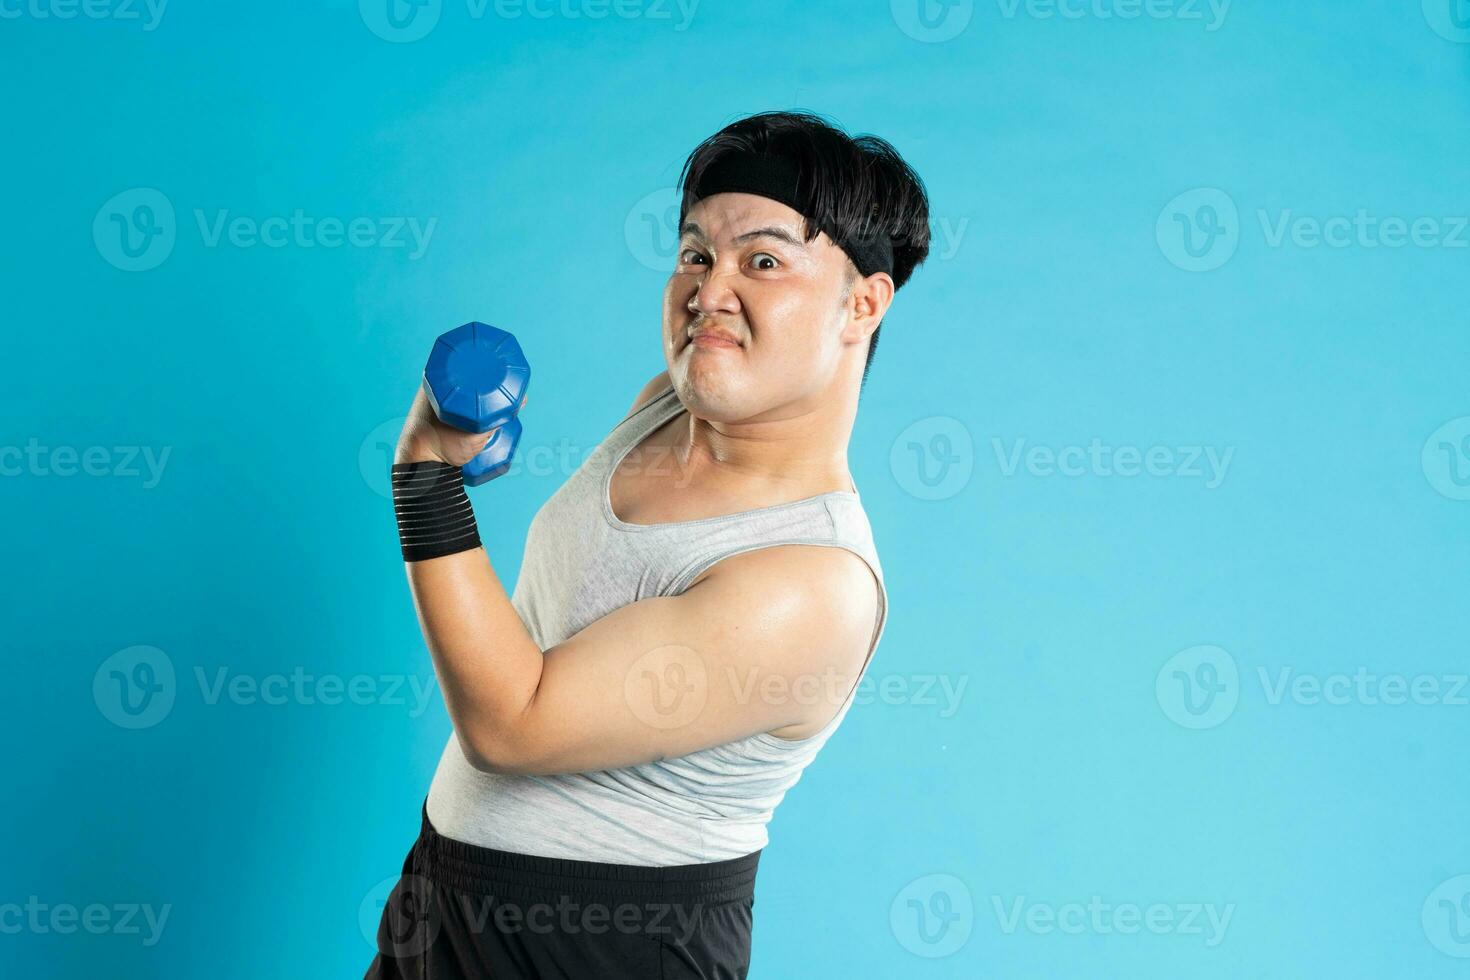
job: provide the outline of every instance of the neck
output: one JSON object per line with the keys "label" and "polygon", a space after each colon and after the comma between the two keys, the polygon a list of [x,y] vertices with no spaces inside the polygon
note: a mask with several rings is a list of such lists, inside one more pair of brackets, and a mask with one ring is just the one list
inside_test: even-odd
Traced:
{"label": "neck", "polygon": [[852,489],[846,451],[855,415],[855,398],[823,399],[821,408],[799,406],[782,409],[778,417],[731,423],[710,421],[688,414],[674,448],[682,472],[689,479],[754,483],[817,492]]}

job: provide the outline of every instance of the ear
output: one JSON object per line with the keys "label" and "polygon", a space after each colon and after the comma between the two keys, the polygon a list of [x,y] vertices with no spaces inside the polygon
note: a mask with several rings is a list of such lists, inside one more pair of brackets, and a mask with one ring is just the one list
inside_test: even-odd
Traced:
{"label": "ear", "polygon": [[859,276],[854,268],[848,298],[845,304],[849,317],[843,336],[844,341],[856,343],[865,342],[880,325],[893,299],[895,288],[892,277],[887,272],[876,272],[866,277]]}

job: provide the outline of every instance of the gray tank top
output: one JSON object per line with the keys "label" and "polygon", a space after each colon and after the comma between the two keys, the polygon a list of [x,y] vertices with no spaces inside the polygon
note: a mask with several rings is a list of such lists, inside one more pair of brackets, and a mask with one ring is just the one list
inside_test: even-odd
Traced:
{"label": "gray tank top", "polygon": [[[817,733],[795,741],[763,733],[682,756],[619,769],[556,775],[501,775],[474,770],[451,732],[427,797],[427,816],[442,835],[481,846],[549,857],[652,866],[706,863],[746,855],[768,844],[766,827],[777,806],[843,719],[854,700],[855,684],[832,719]],[[627,525],[613,514],[608,491],[613,471],[634,446],[683,410],[672,387],[623,420],[536,514],[528,530],[521,570],[511,601],[538,645],[547,650],[619,607],[649,597],[679,595],[702,573],[725,557],[773,545],[800,544],[840,547],[854,552],[867,562],[879,583],[878,618],[862,674],[866,672],[885,626],[887,599],[871,529],[855,488],[713,518],[653,525]]]}

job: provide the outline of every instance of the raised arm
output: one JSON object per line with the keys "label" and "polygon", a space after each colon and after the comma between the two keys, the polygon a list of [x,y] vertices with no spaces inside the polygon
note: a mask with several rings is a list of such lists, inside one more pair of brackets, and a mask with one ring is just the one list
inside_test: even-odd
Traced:
{"label": "raised arm", "polygon": [[[555,773],[614,768],[685,754],[752,735],[786,728],[815,729],[832,717],[855,683],[869,652],[877,615],[877,584],[863,559],[841,548],[790,544],[759,549],[720,561],[680,596],[650,598],[615,610],[548,651],[540,649],[520,619],[486,554],[472,539],[470,549],[404,564],[418,617],[461,749],[476,768],[503,773]],[[455,467],[478,453],[491,434],[468,435],[438,423],[420,390],[401,436],[395,463]],[[667,387],[667,379],[651,381],[639,398],[645,400]]]}
{"label": "raised arm", "polygon": [[856,681],[867,656],[876,617],[877,587],[864,562],[847,551],[819,546],[777,546],[725,559],[680,596],[645,599],[614,611],[548,651],[538,649],[509,602],[482,549],[409,564],[408,574],[419,616],[461,747],[472,766],[489,772],[541,774],[622,767],[688,753],[763,732],[799,725],[815,728],[832,717]]}

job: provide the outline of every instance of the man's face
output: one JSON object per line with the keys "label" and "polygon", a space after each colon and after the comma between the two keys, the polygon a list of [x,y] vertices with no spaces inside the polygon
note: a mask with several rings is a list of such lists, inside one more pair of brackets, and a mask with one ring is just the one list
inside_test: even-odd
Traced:
{"label": "man's face", "polygon": [[845,351],[859,357],[869,329],[852,329],[845,299],[849,262],[845,252],[823,234],[804,242],[802,215],[783,204],[761,196],[742,193],[719,193],[701,200],[685,215],[675,267],[666,286],[663,307],[663,344],[670,377],[684,404],[697,416],[715,421],[737,422],[797,402],[819,403],[830,387],[841,380],[837,369]]}

